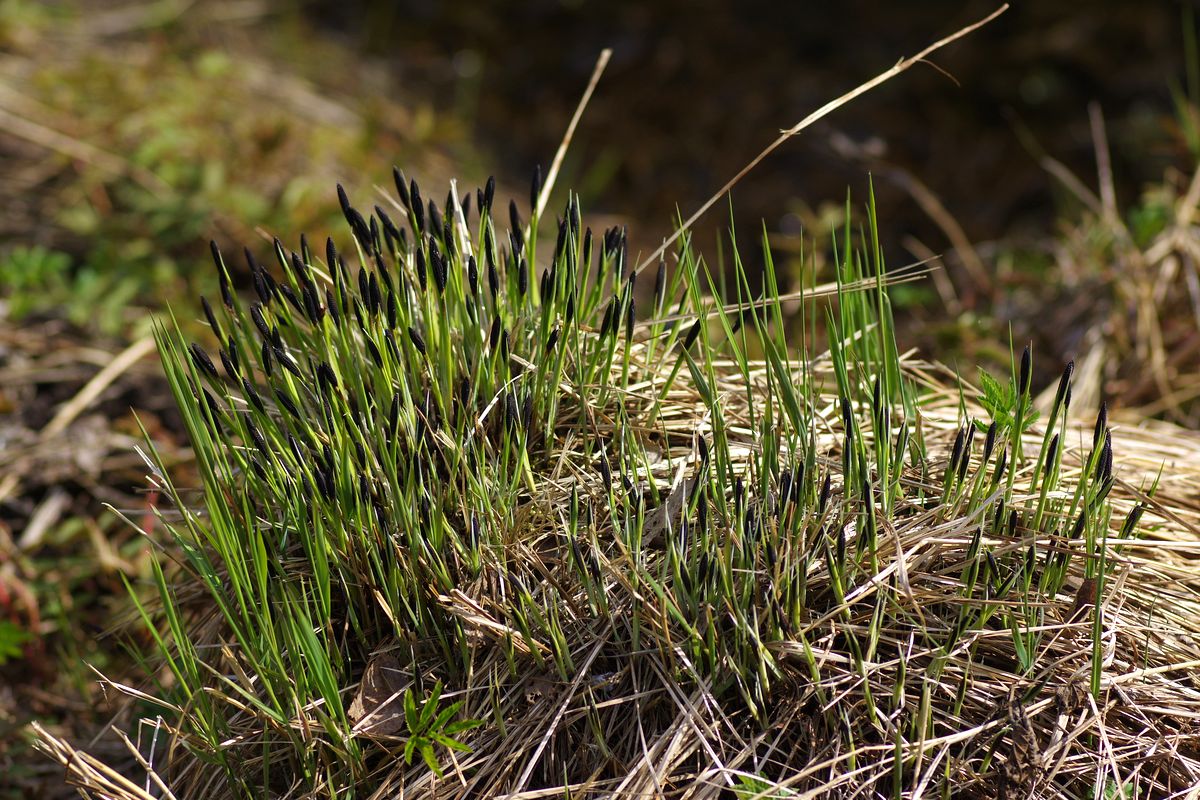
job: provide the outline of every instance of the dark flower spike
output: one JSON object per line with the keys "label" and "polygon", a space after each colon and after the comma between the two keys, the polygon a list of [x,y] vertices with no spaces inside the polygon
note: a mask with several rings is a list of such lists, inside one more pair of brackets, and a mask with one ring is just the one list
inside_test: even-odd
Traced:
{"label": "dark flower spike", "polygon": [[520,423],[520,411],[517,402],[515,392],[509,391],[505,393],[505,407],[506,421],[510,428],[517,428]]}
{"label": "dark flower spike", "polygon": [[997,422],[993,421],[989,426],[985,439],[982,461],[985,465],[989,461],[994,449],[996,443],[998,428]]}
{"label": "dark flower spike", "polygon": [[341,319],[337,304],[332,292],[329,288],[325,290],[326,301],[326,307],[335,326],[339,328]]}
{"label": "dark flower spike", "polygon": [[959,481],[964,480],[970,463],[970,454],[975,430],[975,426],[971,423],[968,423],[968,431],[965,438],[963,450],[959,464],[958,463],[957,477]]}
{"label": "dark flower spike", "polygon": [[281,366],[297,378],[301,380],[306,379],[293,359],[284,351],[282,347],[273,347],[274,356]]}
{"label": "dark flower spike", "polygon": [[388,419],[388,430],[389,438],[395,437],[398,428],[401,405],[401,397],[399,391],[393,394],[390,405]]}
{"label": "dark flower spike", "polygon": [[1005,473],[1005,469],[1007,464],[1008,449],[1006,448],[1002,450],[992,477],[993,484],[999,483]]}
{"label": "dark flower spike", "polygon": [[257,450],[266,458],[270,459],[270,453],[265,439],[248,414],[243,414],[243,420],[252,441]]}
{"label": "dark flower spike", "polygon": [[599,337],[602,341],[614,326],[614,319],[616,308],[616,298],[612,298],[607,306],[599,333]]}
{"label": "dark flower spike", "polygon": [[393,330],[389,328],[384,331],[384,338],[388,351],[392,356],[394,362],[398,362],[402,361],[399,349],[394,336]]}
{"label": "dark flower spike", "polygon": [[369,295],[368,296],[368,310],[371,316],[376,315],[382,307],[383,303],[378,279],[376,273],[372,272],[369,277],[368,284]]}
{"label": "dark flower spike", "polygon": [[1100,440],[1107,428],[1108,413],[1106,402],[1102,401],[1097,417],[1094,430],[1093,443],[1093,448],[1099,445]]}
{"label": "dark flower spike", "polygon": [[700,333],[701,329],[701,320],[697,319],[689,329],[684,339],[683,346],[683,350],[689,350],[696,340]]}
{"label": "dark flower spike", "polygon": [[426,257],[422,248],[418,248],[416,252],[415,263],[415,267],[417,272],[418,280],[422,292],[427,291],[427,274]]}
{"label": "dark flower spike", "polygon": [[527,260],[522,255],[518,267],[518,290],[521,297],[526,295],[528,288],[528,273],[529,269]]}
{"label": "dark flower spike", "polygon": [[552,263],[556,264],[562,259],[565,252],[565,247],[567,239],[568,228],[568,224],[567,220],[560,220]]}
{"label": "dark flower spike", "polygon": [[[313,283],[305,259],[302,255],[292,252],[290,258],[290,265],[296,277],[298,283],[302,286],[313,285]],[[308,250],[306,243],[302,239],[302,253]]]}
{"label": "dark flower spike", "polygon": [[414,179],[410,181],[410,187],[409,191],[410,197],[409,209],[413,217],[415,223],[416,229],[414,233],[419,235],[425,233],[425,222],[424,209],[418,185]]}
{"label": "dark flower spike", "polygon": [[319,383],[328,391],[336,390],[338,383],[335,373],[327,362],[322,361],[317,366],[316,371]]}
{"label": "dark flower spike", "polygon": [[653,299],[655,308],[659,307],[664,297],[666,282],[666,264],[664,258],[660,258],[656,274]]}
{"label": "dark flower spike", "polygon": [[463,375],[459,381],[458,401],[460,406],[465,409],[469,407],[471,395],[471,385],[469,377]]}
{"label": "dark flower spike", "polygon": [[201,296],[201,302],[202,308],[210,328],[215,336],[219,339],[223,338],[222,331],[215,318],[213,310],[206,297]]}
{"label": "dark flower spike", "polygon": [[1048,471],[1052,468],[1057,455],[1057,451],[1059,446],[1059,434],[1056,433],[1053,437],[1048,447],[1046,460],[1047,470]]}
{"label": "dark flower spike", "polygon": [[224,349],[221,349],[217,352],[227,375],[231,378],[241,377],[236,364],[233,363],[230,357]]}
{"label": "dark flower spike", "polygon": [[376,216],[382,225],[385,236],[398,242],[400,238],[399,230],[393,221],[383,208],[376,204],[374,208]]}
{"label": "dark flower spike", "polygon": [[393,178],[398,196],[403,206],[407,209],[410,203],[408,188],[406,179],[403,173],[397,166],[393,166]]}
{"label": "dark flower spike", "polygon": [[240,380],[244,397],[249,402],[260,412],[265,413],[266,409],[264,402],[249,380],[244,377]]}
{"label": "dark flower spike", "polygon": [[271,288],[267,281],[267,277],[264,271],[255,264],[252,270],[251,276],[254,289],[262,304],[269,304],[273,298]]}
{"label": "dark flower spike", "polygon": [[1030,345],[1026,345],[1022,354],[1020,366],[1018,396],[1023,396],[1029,391],[1031,382],[1032,372],[1032,358]]}
{"label": "dark flower spike", "polygon": [[1070,360],[1067,364],[1063,372],[1057,389],[1053,408],[1056,410],[1063,404],[1069,389],[1074,368],[1074,361]]}
{"label": "dark flower spike", "polygon": [[517,240],[520,245],[524,245],[523,232],[523,225],[515,200],[510,200],[509,210],[510,224],[510,232]]}
{"label": "dark flower spike", "polygon": [[207,389],[200,389],[205,402],[214,421],[218,421],[222,414],[223,408],[220,404]]}
{"label": "dark flower spike", "polygon": [[430,252],[431,267],[439,293],[444,293],[448,282],[448,260],[439,250],[435,244],[431,241]]}
{"label": "dark flower spike", "polygon": [[484,206],[489,213],[493,207],[496,187],[496,182],[494,176],[489,176],[486,182],[483,196]]}
{"label": "dark flower spike", "polygon": [[300,314],[304,314],[304,310],[298,297],[289,285],[284,284],[278,288],[280,292],[293,308]]}
{"label": "dark flower spike", "polygon": [[487,265],[487,275],[490,295],[495,306],[498,298],[499,282],[498,272],[491,249],[485,249],[485,253]]}
{"label": "dark flower spike", "polygon": [[426,346],[424,340],[415,328],[409,326],[408,330],[408,334],[412,343],[422,356],[426,356]]}
{"label": "dark flower spike", "polygon": [[1139,501],[1130,511],[1121,528],[1120,535],[1121,538],[1129,538],[1138,524],[1145,510],[1145,505]]}
{"label": "dark flower spike", "polygon": [[262,345],[261,360],[264,373],[269,379],[273,374],[273,360],[270,342],[265,339]]}
{"label": "dark flower spike", "polygon": [[542,188],[542,171],[539,163],[534,169],[531,181],[530,198],[530,205],[531,215],[536,214],[538,203]]}
{"label": "dark flower spike", "polygon": [[353,209],[349,201],[348,196],[342,185],[339,182],[336,189],[340,207],[344,215],[349,219],[350,213]]}
{"label": "dark flower spike", "polygon": [[462,199],[460,207],[464,222],[469,220],[471,208],[471,196],[469,192],[467,192]]}
{"label": "dark flower spike", "polygon": [[493,317],[492,325],[489,336],[489,348],[494,351],[498,346],[501,333],[501,320],[499,314],[498,314]]}
{"label": "dark flower spike", "polygon": [[469,255],[467,265],[468,278],[471,296],[475,296],[478,292],[478,266],[474,255]]}
{"label": "dark flower spike", "polygon": [[326,265],[332,277],[337,278],[336,272],[338,257],[336,247],[332,238],[327,238],[326,245]]}
{"label": "dark flower spike", "polygon": [[303,417],[298,408],[292,400],[286,393],[279,389],[275,389],[274,393],[279,404],[290,414],[299,421],[303,421]]}
{"label": "dark flower spike", "polygon": [[369,355],[379,370],[383,368],[383,361],[382,356],[377,346],[370,337],[366,337],[365,342],[367,346]]}
{"label": "dark flower spike", "polygon": [[207,352],[198,343],[192,343],[189,346],[193,362],[200,371],[209,375],[214,381],[220,381],[220,376]]}
{"label": "dark flower spike", "polygon": [[369,277],[365,268],[360,266],[358,273],[357,280],[359,292],[359,296],[365,303],[369,303],[370,299]]}
{"label": "dark flower spike", "polygon": [[607,491],[612,484],[612,475],[610,466],[607,457],[602,453],[596,465],[603,482],[603,488]]}
{"label": "dark flower spike", "polygon": [[549,335],[545,349],[547,353],[553,352],[559,338],[560,333],[560,329],[557,327],[553,329]]}
{"label": "dark flower spike", "polygon": [[1098,465],[1098,476],[1101,482],[1106,482],[1112,477],[1113,458],[1111,432],[1106,430],[1104,439],[1104,443]]}
{"label": "dark flower spike", "polygon": [[304,464],[307,460],[304,453],[299,443],[290,432],[286,432],[286,438],[289,448],[298,464]]}
{"label": "dark flower spike", "polygon": [[232,293],[230,289],[228,271],[224,263],[218,246],[215,240],[210,240],[210,251],[218,273],[222,300],[227,307],[232,310],[234,307],[234,303]]}

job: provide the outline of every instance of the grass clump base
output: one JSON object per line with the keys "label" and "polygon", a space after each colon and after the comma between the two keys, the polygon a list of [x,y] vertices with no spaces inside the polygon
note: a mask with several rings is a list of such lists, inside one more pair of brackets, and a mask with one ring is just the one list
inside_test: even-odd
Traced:
{"label": "grass clump base", "polygon": [[[152,478],[175,505],[162,514],[177,547],[159,560],[155,593],[134,592],[157,651],[146,663],[149,687],[122,687],[154,708],[136,750],[149,782],[135,783],[49,735],[42,741],[87,792],[104,797],[650,797],[1165,796],[1195,785],[1200,770],[1199,694],[1186,674],[1198,661],[1197,545],[1190,508],[1164,501],[1175,483],[1154,476],[1155,453],[1131,434],[1115,442],[1105,411],[1082,429],[1072,421],[1070,366],[1042,401],[1035,399],[1029,350],[982,395],[896,345],[886,287],[890,281],[873,228],[836,241],[836,284],[826,308],[816,287],[782,295],[768,257],[762,293],[752,290],[735,252],[729,281],[715,279],[683,234],[670,261],[640,277],[630,266],[623,230],[592,235],[573,196],[557,222],[523,218],[516,203],[494,214],[494,185],[435,204],[397,171],[397,197],[365,216],[341,195],[353,247],[275,244],[271,270],[246,254],[252,301],[231,291],[233,267],[214,247],[224,301],[203,308],[220,348],[215,356],[166,327],[158,336],[163,363],[190,435],[202,481],[200,499],[159,468]],[[1200,453],[1178,436],[1181,463]]]}

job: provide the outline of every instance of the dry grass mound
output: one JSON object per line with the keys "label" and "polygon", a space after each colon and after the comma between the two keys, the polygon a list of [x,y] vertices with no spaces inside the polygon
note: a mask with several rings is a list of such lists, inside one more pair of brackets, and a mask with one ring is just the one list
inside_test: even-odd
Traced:
{"label": "dry grass mound", "polygon": [[[837,242],[836,283],[781,297],[770,268],[757,295],[735,259],[722,307],[706,264],[682,235],[670,260],[638,283],[620,229],[593,237],[571,197],[552,236],[540,239],[536,178],[530,222],[510,203],[507,231],[493,219],[494,187],[432,203],[397,172],[397,197],[365,217],[342,195],[353,239],[352,268],[331,239],[321,259],[302,238],[295,252],[276,241],[274,270],[246,255],[256,295],[252,303],[228,291],[204,312],[221,346],[217,359],[168,328],[159,334],[163,363],[192,441],[203,486],[199,502],[157,467],[151,480],[176,505],[161,515],[179,550],[161,559],[151,597],[138,590],[142,621],[158,643],[143,686],[117,686],[151,707],[125,765],[103,763],[49,734],[42,743],[86,793],[99,797],[918,797],[1170,797],[1200,782],[1200,695],[1188,672],[1200,664],[1200,587],[1194,482],[1200,471],[1200,439],[1170,427],[1111,427],[1103,408],[1093,426],[1072,414],[1072,368],[1036,402],[1028,349],[1006,377],[981,376],[980,392],[897,346],[886,289],[891,280],[872,229]],[[213,248],[224,287],[231,268]]]}

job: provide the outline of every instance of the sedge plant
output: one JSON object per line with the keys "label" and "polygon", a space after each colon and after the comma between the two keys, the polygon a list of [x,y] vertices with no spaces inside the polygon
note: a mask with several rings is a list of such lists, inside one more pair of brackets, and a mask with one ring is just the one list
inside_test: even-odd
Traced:
{"label": "sedge plant", "polygon": [[[500,204],[494,185],[435,201],[397,170],[394,196],[365,212],[338,190],[350,236],[318,246],[275,240],[269,259],[213,251],[222,297],[201,304],[217,348],[186,341],[171,321],[157,332],[164,367],[196,455],[200,499],[160,467],[155,479],[175,506],[163,519],[173,544],[157,560],[153,590],[132,587],[155,649],[140,697],[153,699],[174,744],[151,763],[177,797],[311,797],[666,796],[826,796],[993,795],[1003,787],[1087,797],[1099,770],[1136,764],[1160,788],[1191,781],[1187,763],[1151,746],[1101,751],[1097,718],[1046,744],[1060,761],[1051,775],[1028,745],[1030,732],[1140,689],[1116,680],[1106,642],[1122,637],[1107,602],[1114,576],[1133,570],[1142,504],[1116,516],[1113,438],[1104,410],[1086,438],[1072,421],[1070,364],[1046,413],[1033,419],[1032,353],[1016,355],[1008,387],[993,378],[985,396],[903,349],[893,320],[884,259],[872,205],[832,243],[836,273],[829,293],[810,274],[797,291],[783,291],[766,242],[762,291],[754,291],[735,241],[725,277],[716,278],[685,232],[668,258],[638,274],[623,229],[592,232],[572,194],[556,220],[526,218],[518,201]],[[1148,708],[1103,722],[1108,738],[1175,725],[1169,710]],[[1135,633],[1150,667],[1179,656]]]}

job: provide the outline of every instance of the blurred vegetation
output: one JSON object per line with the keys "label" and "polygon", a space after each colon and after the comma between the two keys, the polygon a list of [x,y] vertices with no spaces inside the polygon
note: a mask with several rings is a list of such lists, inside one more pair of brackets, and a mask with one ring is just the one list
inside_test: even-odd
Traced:
{"label": "blurred vegetation", "polygon": [[7,314],[17,322],[38,314],[63,315],[75,325],[108,334],[145,331],[150,317],[136,308],[160,308],[180,298],[214,290],[209,271],[195,268],[206,256],[208,239],[255,247],[266,231],[327,228],[338,208],[330,186],[338,180],[353,186],[356,176],[382,174],[396,160],[441,177],[451,162],[471,165],[459,118],[436,113],[428,103],[409,107],[383,71],[371,77],[354,51],[340,47],[307,26],[299,11],[233,3],[154,3],[138,8],[116,6],[98,13],[93,3],[55,3],[9,0],[0,5],[0,44],[9,60],[0,78],[0,129],[17,139],[4,145],[19,166],[3,186],[24,213],[9,215],[0,247],[0,278],[9,296]]}

